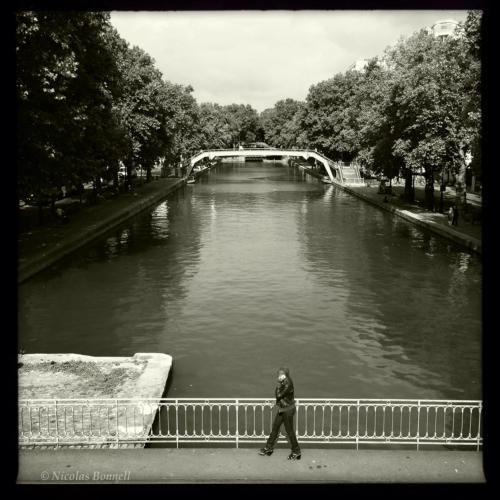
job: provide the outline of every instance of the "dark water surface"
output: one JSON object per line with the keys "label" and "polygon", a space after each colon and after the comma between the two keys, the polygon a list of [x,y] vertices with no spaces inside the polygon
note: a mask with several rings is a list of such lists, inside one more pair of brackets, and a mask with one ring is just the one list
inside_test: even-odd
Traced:
{"label": "dark water surface", "polygon": [[289,167],[249,162],[218,165],[196,184],[187,186],[155,207],[125,223],[113,233],[19,287],[19,345],[27,352],[68,352],[92,355],[128,356],[138,352],[166,352],[174,357],[174,369],[170,397],[272,397],[275,369],[281,365],[289,365],[298,397],[404,398],[481,398],[481,258],[455,245]]}

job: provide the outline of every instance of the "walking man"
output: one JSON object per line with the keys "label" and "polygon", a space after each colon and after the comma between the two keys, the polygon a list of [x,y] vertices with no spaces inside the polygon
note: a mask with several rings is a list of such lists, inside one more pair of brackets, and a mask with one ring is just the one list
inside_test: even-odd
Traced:
{"label": "walking man", "polygon": [[301,457],[301,451],[296,436],[293,423],[293,418],[296,411],[294,396],[294,389],[293,382],[290,376],[288,368],[282,366],[278,371],[278,382],[275,391],[277,411],[273,424],[271,433],[264,448],[259,451],[259,455],[271,455],[278,438],[280,429],[283,423],[291,446],[291,452],[287,459],[292,460],[299,460]]}

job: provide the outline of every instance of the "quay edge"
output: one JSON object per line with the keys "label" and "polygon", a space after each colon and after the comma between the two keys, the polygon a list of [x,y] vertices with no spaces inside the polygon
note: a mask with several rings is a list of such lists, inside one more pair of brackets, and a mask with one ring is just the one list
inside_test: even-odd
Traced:
{"label": "quay edge", "polygon": [[435,233],[479,254],[482,254],[482,242],[476,238],[454,230],[436,222],[420,219],[418,215],[408,210],[400,209],[390,205],[374,200],[369,197],[364,195],[349,187],[334,183],[334,184],[350,194],[370,203],[375,206],[392,213],[418,226]]}
{"label": "quay edge", "polygon": [[139,197],[130,201],[127,206],[102,219],[97,224],[89,224],[80,231],[63,241],[57,242],[46,251],[39,254],[32,258],[28,258],[25,262],[19,262],[18,269],[18,286],[32,277],[75,251],[105,234],[132,217],[149,208],[186,184],[186,179],[178,179],[165,187],[165,189],[160,189],[143,197]]}

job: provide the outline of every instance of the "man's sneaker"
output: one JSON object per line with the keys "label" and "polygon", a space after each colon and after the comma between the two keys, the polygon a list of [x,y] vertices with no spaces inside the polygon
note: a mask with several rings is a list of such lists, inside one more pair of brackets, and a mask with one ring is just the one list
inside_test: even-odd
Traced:
{"label": "man's sneaker", "polygon": [[273,452],[273,450],[266,447],[261,449],[260,448],[259,455],[266,456],[264,455],[270,456]]}
{"label": "man's sneaker", "polygon": [[301,459],[301,455],[300,453],[298,454],[293,452],[288,456],[288,460],[299,460]]}

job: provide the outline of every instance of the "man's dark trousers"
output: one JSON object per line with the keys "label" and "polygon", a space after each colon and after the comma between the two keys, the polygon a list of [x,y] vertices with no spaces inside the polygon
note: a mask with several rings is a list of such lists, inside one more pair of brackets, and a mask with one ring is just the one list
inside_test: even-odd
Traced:
{"label": "man's dark trousers", "polygon": [[298,443],[293,425],[293,418],[297,409],[293,408],[276,414],[273,424],[272,431],[267,441],[266,446],[269,449],[273,449],[276,442],[278,438],[281,425],[284,424],[286,432],[290,441],[291,448],[293,453],[299,454],[301,453],[300,448]]}

